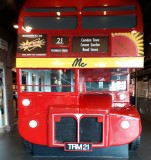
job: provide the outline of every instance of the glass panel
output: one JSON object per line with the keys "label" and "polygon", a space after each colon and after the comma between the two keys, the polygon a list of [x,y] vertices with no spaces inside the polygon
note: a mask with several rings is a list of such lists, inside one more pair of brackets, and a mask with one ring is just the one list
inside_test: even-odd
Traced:
{"label": "glass panel", "polygon": [[126,91],[126,81],[111,81],[109,82],[86,82],[86,91]]}
{"label": "glass panel", "polygon": [[59,29],[64,30],[71,29],[75,29],[77,25],[77,17],[73,16],[70,16],[66,17],[24,17],[24,27],[26,28],[27,26],[32,28],[33,29],[48,29],[57,30]]}
{"label": "glass panel", "polygon": [[126,80],[127,80],[127,75],[121,76],[123,75],[118,75],[116,76],[111,76],[110,79],[113,80],[123,80],[121,81]]}
{"label": "glass panel", "polygon": [[4,110],[5,112],[4,105],[4,91],[3,76],[3,71],[4,70],[0,69],[0,128],[5,125],[5,115]]}
{"label": "glass panel", "polygon": [[26,92],[74,92],[75,88],[74,75],[74,71],[72,70],[55,70],[51,69],[53,70],[21,70],[21,91]]}
{"label": "glass panel", "polygon": [[28,12],[73,12],[77,11],[77,9],[73,7],[71,8],[65,8],[67,7],[63,8],[55,7],[57,8],[26,8],[25,11]]}
{"label": "glass panel", "polygon": [[137,8],[134,6],[117,6],[113,7],[87,7],[82,10],[86,12],[89,11],[87,12],[101,11],[129,11],[134,10]]}
{"label": "glass panel", "polygon": [[85,29],[92,29],[109,28],[132,28],[136,27],[136,16],[134,15],[124,15],[122,16],[83,16],[82,19],[82,28]]}

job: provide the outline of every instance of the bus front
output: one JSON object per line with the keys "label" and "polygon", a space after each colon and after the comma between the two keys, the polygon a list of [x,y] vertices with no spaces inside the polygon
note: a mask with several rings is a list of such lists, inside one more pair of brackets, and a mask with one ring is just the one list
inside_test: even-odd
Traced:
{"label": "bus front", "polygon": [[119,146],[132,143],[140,136],[141,128],[140,116],[135,107],[130,104],[130,73],[133,68],[142,68],[144,63],[143,50],[143,36],[141,12],[138,3],[134,1],[123,2],[116,0],[113,2],[107,1],[106,3],[102,2],[75,1],[53,1],[43,0],[43,2],[36,0],[31,1],[29,0],[23,6],[19,19],[18,40],[16,66],[18,85],[18,108],[19,132],[22,138],[32,144],[47,146],[51,148],[64,148],[64,151],[91,151],[96,148],[104,148],[112,146]]}

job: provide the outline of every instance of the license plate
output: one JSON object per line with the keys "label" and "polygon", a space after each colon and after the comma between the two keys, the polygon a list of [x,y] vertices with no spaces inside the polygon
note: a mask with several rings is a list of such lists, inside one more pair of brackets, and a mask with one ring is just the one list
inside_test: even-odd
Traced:
{"label": "license plate", "polygon": [[86,143],[65,143],[65,147],[64,150],[67,151],[83,151],[87,152],[92,151],[92,144]]}

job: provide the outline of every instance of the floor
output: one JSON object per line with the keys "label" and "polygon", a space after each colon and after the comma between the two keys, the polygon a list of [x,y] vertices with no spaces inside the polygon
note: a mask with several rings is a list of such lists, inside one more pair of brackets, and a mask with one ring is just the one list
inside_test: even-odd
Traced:
{"label": "floor", "polygon": [[[116,158],[109,158],[111,159],[103,158],[49,158],[51,157],[47,158],[33,157],[32,155],[26,154],[23,148],[22,143],[19,136],[17,132],[17,127],[14,127],[13,131],[12,131],[9,133],[4,134],[0,134],[0,160],[120,160]],[[142,120],[143,131],[142,134],[142,138],[141,142],[140,147],[137,151],[133,151],[130,155],[128,159],[122,158],[122,160],[151,160],[151,126],[150,124],[151,122],[144,120]]]}

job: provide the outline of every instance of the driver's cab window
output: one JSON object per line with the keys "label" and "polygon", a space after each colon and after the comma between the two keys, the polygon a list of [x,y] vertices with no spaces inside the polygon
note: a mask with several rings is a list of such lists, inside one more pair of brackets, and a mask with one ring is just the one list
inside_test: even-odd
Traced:
{"label": "driver's cab window", "polygon": [[46,69],[40,70],[36,70],[38,69],[33,70],[27,69],[29,70],[23,69],[20,74],[21,76],[21,91],[26,92],[74,92],[75,90],[74,70],[65,70],[57,69],[59,70],[54,69],[44,70]]}
{"label": "driver's cab window", "polygon": [[124,69],[85,69],[80,71],[80,76],[83,80],[83,87],[85,92],[105,92],[103,91],[107,92],[112,91],[110,92],[119,91],[127,91],[127,85],[128,75],[128,71]]}

